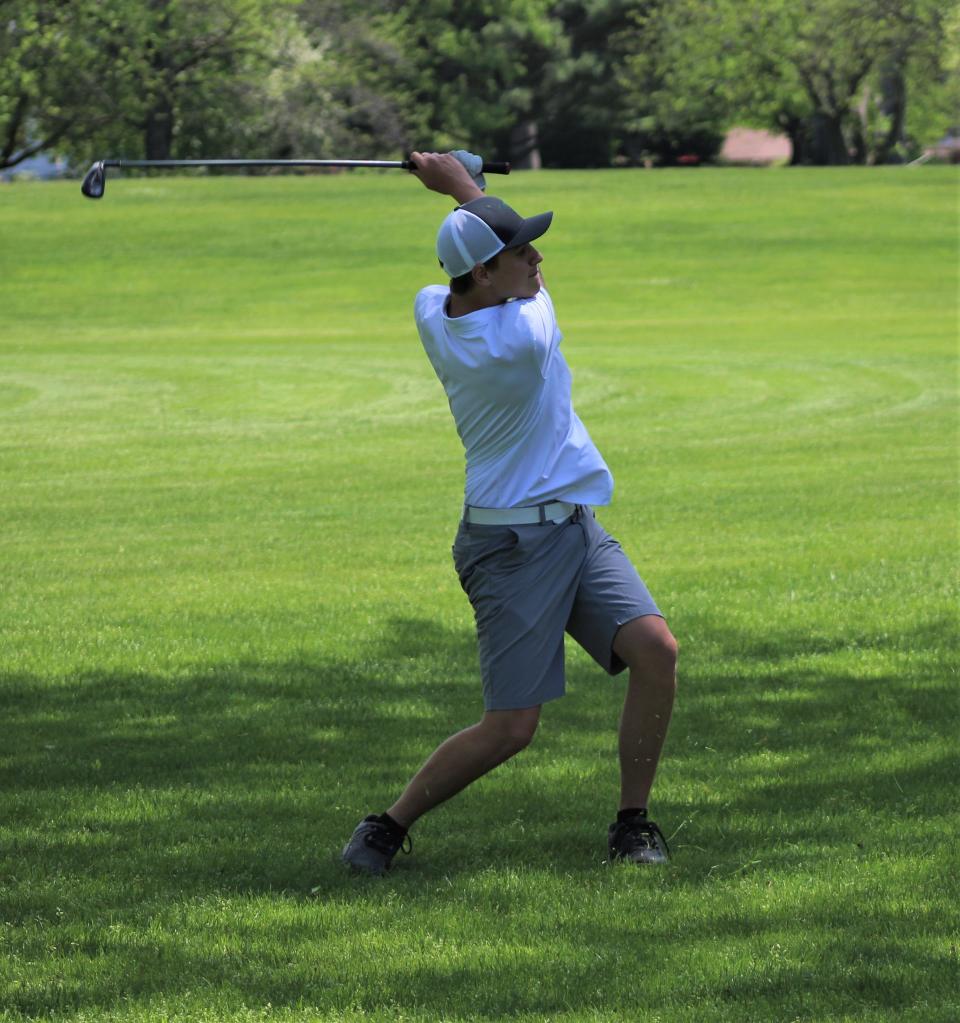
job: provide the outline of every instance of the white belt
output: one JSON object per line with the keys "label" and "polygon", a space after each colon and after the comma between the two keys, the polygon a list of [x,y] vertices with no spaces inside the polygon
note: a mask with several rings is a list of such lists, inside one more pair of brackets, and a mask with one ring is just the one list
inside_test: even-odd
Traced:
{"label": "white belt", "polygon": [[490,525],[507,525],[540,524],[550,521],[558,523],[570,517],[575,512],[577,505],[568,502],[556,501],[536,506],[504,509],[486,508],[464,505],[463,522],[467,524]]}

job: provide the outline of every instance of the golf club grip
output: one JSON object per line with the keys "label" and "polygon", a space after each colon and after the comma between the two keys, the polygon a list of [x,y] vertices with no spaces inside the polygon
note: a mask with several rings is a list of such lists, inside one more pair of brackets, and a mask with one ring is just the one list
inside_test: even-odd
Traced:
{"label": "golf club grip", "polygon": [[[511,164],[508,162],[483,162],[481,169],[481,173],[488,174],[501,174],[506,175],[511,173]],[[402,164],[405,169],[412,170],[416,170],[416,165],[414,161],[407,159]]]}

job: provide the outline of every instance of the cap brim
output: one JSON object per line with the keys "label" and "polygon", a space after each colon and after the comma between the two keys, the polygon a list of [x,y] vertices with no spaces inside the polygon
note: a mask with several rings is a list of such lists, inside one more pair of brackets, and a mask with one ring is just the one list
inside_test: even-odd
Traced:
{"label": "cap brim", "polygon": [[518,232],[505,244],[505,248],[514,248],[528,243],[544,235],[552,223],[553,211],[527,218]]}

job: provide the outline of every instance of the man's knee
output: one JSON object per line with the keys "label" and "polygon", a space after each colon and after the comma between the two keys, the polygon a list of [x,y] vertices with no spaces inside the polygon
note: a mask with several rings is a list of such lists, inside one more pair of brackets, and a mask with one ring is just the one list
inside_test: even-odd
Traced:
{"label": "man's knee", "polygon": [[656,616],[646,616],[625,623],[618,632],[614,642],[614,651],[632,671],[652,671],[675,684],[675,672],[678,659],[678,643],[670,631],[664,619]]}
{"label": "man's knee", "polygon": [[488,711],[483,718],[484,725],[492,730],[497,736],[504,754],[511,757],[529,746],[538,727],[540,707],[535,707],[512,710]]}

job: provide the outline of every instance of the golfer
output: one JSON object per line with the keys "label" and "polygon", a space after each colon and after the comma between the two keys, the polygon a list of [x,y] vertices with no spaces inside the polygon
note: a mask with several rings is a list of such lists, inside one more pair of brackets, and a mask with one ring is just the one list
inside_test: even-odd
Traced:
{"label": "golfer", "polygon": [[675,700],[677,644],[641,578],[617,542],[600,525],[591,509],[611,502],[613,476],[571,405],[571,375],[560,349],[561,336],[540,269],[542,257],[534,243],[550,228],[552,212],[525,219],[499,199],[485,195],[452,154],[412,153],[416,174],[428,189],[454,198],[460,205],[441,223],[436,249],[450,286],[427,286],[416,296],[415,318],[423,346],[445,390],[466,453],[466,501],[453,548],[454,566],[475,613],[485,711],[480,721],[445,740],[415,774],[393,806],[360,822],[341,854],[345,863],[366,874],[384,874],[398,850],[411,851],[407,832],[420,817],[529,745],[535,733],[543,704],[565,695],[564,634],[569,633],[609,675],[629,672],[619,731],[620,805],[608,832],[609,859],[649,865],[667,862],[669,852],[660,828],[647,816],[648,801]]}

